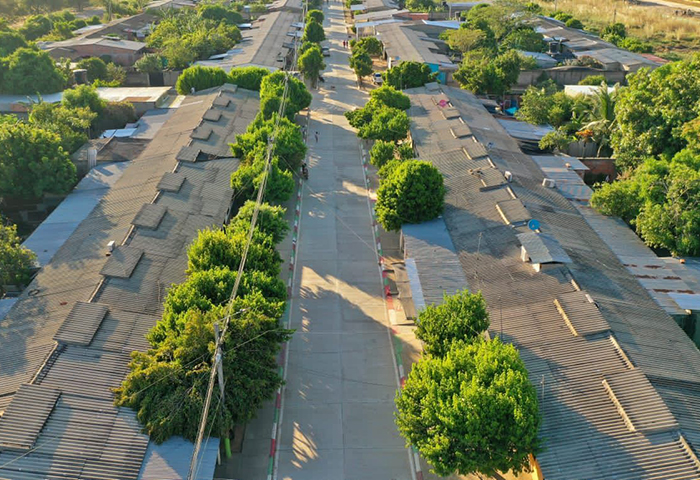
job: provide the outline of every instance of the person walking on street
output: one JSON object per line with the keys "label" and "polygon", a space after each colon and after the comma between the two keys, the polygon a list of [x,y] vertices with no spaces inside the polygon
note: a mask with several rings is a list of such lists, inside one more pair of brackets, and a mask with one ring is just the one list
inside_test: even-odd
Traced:
{"label": "person walking on street", "polygon": [[319,139],[319,132],[317,131],[315,131],[315,142],[318,143]]}

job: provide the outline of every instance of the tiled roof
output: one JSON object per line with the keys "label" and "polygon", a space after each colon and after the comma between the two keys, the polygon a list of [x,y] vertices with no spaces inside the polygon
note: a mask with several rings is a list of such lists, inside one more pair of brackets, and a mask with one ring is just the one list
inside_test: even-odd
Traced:
{"label": "tiled roof", "polygon": [[[231,202],[230,175],[238,166],[238,160],[227,158],[181,163],[175,157],[182,147],[197,140],[189,136],[212,107],[221,112],[216,139],[209,137],[210,147],[221,147],[258,109],[258,93],[223,87],[189,96],[137,159],[133,160],[116,183],[46,265],[0,323],[0,410],[7,412],[0,420],[0,478],[39,480],[48,478],[137,480],[149,442],[131,409],[114,407],[112,389],[118,386],[127,372],[131,351],[148,349],[144,336],[160,317],[163,299],[170,285],[184,280],[187,265],[186,248],[200,229],[225,222]],[[12,441],[10,430],[21,445],[41,447],[27,453],[1,445],[3,437]],[[54,406],[47,400],[32,404],[24,392],[38,392],[45,397],[55,391]],[[224,97],[230,100],[226,106],[213,106],[215,99]],[[108,241],[116,240],[118,247],[107,257]],[[24,427],[12,418],[32,418]]]}

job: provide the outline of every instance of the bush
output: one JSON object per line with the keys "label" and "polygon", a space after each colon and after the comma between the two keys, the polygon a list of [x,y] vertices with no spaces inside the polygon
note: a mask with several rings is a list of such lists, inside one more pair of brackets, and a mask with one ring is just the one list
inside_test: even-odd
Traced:
{"label": "bush", "polygon": [[420,312],[415,333],[418,338],[424,342],[425,353],[435,356],[444,357],[455,342],[469,342],[475,339],[479,339],[490,323],[486,304],[481,292],[472,295],[467,289],[452,295],[445,294],[443,303],[438,305],[430,305]]}
{"label": "bush", "polygon": [[419,223],[433,219],[442,213],[444,204],[445,189],[443,183],[443,178],[439,171],[428,162],[413,160],[403,162],[393,170],[387,178],[382,181],[377,193],[376,212],[378,220],[387,231],[397,230],[405,223]]}
{"label": "bush", "polygon": [[638,39],[629,37],[625,38],[618,42],[618,46],[620,47],[636,53],[653,53],[653,47],[650,43],[644,42]]}
{"label": "bush", "polygon": [[394,142],[389,141],[377,140],[371,148],[369,152],[370,154],[370,163],[379,169],[389,161],[395,158],[394,151],[395,153],[395,146]]}
{"label": "bush", "polygon": [[246,90],[260,91],[262,81],[264,77],[270,74],[269,70],[262,67],[249,66],[247,67],[240,67],[232,68],[229,74],[229,82],[241,88],[248,89]]}
{"label": "bush", "polygon": [[579,85],[599,86],[603,83],[608,83],[604,75],[589,75],[581,80],[578,84]]}
{"label": "bush", "polygon": [[8,285],[26,286],[31,279],[32,271],[36,257],[32,251],[22,246],[20,237],[17,234],[17,229],[15,225],[6,225],[2,217],[0,215],[0,296],[5,293],[3,286]]}
{"label": "bush", "polygon": [[123,101],[121,102],[107,102],[104,108],[97,118],[95,128],[98,131],[113,129],[121,129],[128,123],[134,123],[138,118],[135,112],[134,106],[129,102]]}
{"label": "bush", "polygon": [[0,57],[5,57],[11,54],[15,51],[20,48],[27,47],[27,43],[23,37],[18,33],[14,31],[0,31]]}
{"label": "bush", "polygon": [[627,36],[626,27],[623,23],[616,22],[618,23],[609,24],[604,27],[600,34],[601,38],[605,39],[609,36],[614,36],[620,38],[624,38]]}
{"label": "bush", "polygon": [[81,69],[87,69],[88,82],[93,82],[96,80],[103,80],[107,79],[107,65],[104,61],[99,58],[95,57],[91,57],[80,60],[77,64],[77,67]]}
{"label": "bush", "polygon": [[223,85],[229,79],[226,73],[223,69],[216,67],[210,67],[195,65],[184,70],[177,80],[176,85],[177,92],[182,95],[187,95],[191,93]]}
{"label": "bush", "polygon": [[143,73],[154,73],[162,71],[164,67],[164,63],[163,59],[160,55],[148,53],[143,56],[135,62],[134,67],[138,72]]}
{"label": "bush", "polygon": [[579,29],[583,29],[584,27],[583,23],[579,20],[574,18],[571,18],[565,22],[565,25],[570,28]]}

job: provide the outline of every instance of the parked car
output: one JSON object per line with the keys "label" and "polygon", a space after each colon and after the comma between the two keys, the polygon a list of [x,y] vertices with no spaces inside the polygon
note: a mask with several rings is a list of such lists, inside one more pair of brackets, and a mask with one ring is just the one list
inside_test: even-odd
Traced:
{"label": "parked car", "polygon": [[323,46],[322,48],[321,46],[322,54],[325,57],[329,57],[330,55],[330,48],[327,46]]}
{"label": "parked car", "polygon": [[372,83],[374,83],[376,85],[381,86],[383,83],[383,79],[381,73],[377,72],[374,72],[372,75]]}

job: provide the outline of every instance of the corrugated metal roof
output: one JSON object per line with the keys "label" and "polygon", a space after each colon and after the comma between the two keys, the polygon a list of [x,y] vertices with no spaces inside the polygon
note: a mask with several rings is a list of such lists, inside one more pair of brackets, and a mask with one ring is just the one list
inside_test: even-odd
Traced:
{"label": "corrugated metal roof", "polygon": [[[189,137],[222,90],[229,100],[218,123],[224,130],[210,137],[212,147],[221,146],[249,119],[258,100],[256,92],[237,91],[223,87],[188,96],[139,157],[129,164],[122,176],[40,272],[0,325],[0,408],[4,409],[23,383],[33,381],[34,385],[59,391],[61,396],[34,442],[42,447],[25,455],[0,448],[0,478],[39,480],[49,478],[137,480],[149,444],[132,410],[114,407],[112,389],[120,384],[127,372],[131,352],[148,348],[144,335],[158,321],[168,286],[184,280],[187,264],[186,247],[202,228],[221,224],[226,220],[231,200],[230,175],[240,165],[237,160],[228,158],[179,164],[175,157],[182,147],[193,140]],[[145,204],[164,212],[159,222],[146,222],[151,228],[130,224]],[[107,313],[83,311],[83,307],[101,304],[109,308]],[[111,239],[120,244],[111,257],[106,257],[106,245]],[[80,344],[55,346],[54,336]],[[140,261],[133,263],[133,252],[141,252]],[[116,273],[122,277],[100,275],[103,267],[108,274]],[[0,432],[8,416],[0,417]],[[182,460],[166,456],[168,463]],[[24,404],[17,393],[16,406]],[[10,401],[8,411],[16,402]]]}
{"label": "corrugated metal roof", "polygon": [[16,401],[9,406],[2,417],[0,424],[0,449],[17,450],[28,450],[34,447],[37,438],[61,393],[59,390],[37,385],[23,384],[15,395]]}
{"label": "corrugated metal roof", "polygon": [[[415,285],[413,265],[415,265],[415,273],[420,283],[420,290],[413,292],[414,301],[416,310],[420,311],[425,306],[433,304],[441,304],[445,294],[451,295],[462,289],[466,288],[466,280],[453,244],[444,222],[440,217],[433,220],[419,224],[404,224],[401,230],[404,248],[404,254],[407,260],[407,271],[411,285]],[[412,260],[410,268],[408,262],[408,258]]]}
{"label": "corrugated metal roof", "polygon": [[416,30],[410,28],[410,25],[404,25],[401,23],[385,23],[375,27],[378,38],[383,42],[385,54],[395,61],[416,61],[420,63],[426,63],[444,66],[456,67],[446,55],[438,52],[438,46],[426,33]]}
{"label": "corrugated metal roof", "polygon": [[57,342],[64,344],[89,345],[96,332],[109,309],[107,305],[97,303],[81,302],[76,302],[65,320],[54,337]]}
{"label": "corrugated metal roof", "polygon": [[516,235],[518,239],[530,258],[530,261],[534,264],[557,263],[571,263],[571,260],[554,236],[543,233],[527,232]]}
{"label": "corrugated metal roof", "polygon": [[[556,190],[542,187],[543,172],[531,158],[520,151],[517,143],[468,91],[442,86],[442,95],[448,97],[480,143],[489,146],[488,156],[472,160],[464,156],[434,154],[444,124],[433,100],[439,95],[424,88],[405,90],[411,99],[412,132],[418,157],[428,159],[443,173],[447,190],[444,219],[467,280],[484,294],[492,321],[488,332],[516,345],[537,390],[543,419],[540,434],[544,441],[544,451],[537,458],[546,479],[700,479],[700,470],[695,451],[700,435],[700,415],[690,410],[700,404],[700,352],[674,321],[663,312],[579,213],[579,209]],[[518,234],[528,232],[526,225],[505,225],[495,206],[515,196],[539,224],[542,232],[555,237],[573,263],[557,265],[538,273],[521,261]],[[493,168],[513,172],[513,182],[495,189],[484,189],[482,181],[469,170]],[[618,402],[640,427],[631,432],[602,382],[607,378],[619,396]],[[596,303],[587,305],[571,303],[584,298],[587,292]],[[554,300],[563,306],[573,330],[568,326]],[[462,143],[453,138],[449,149],[462,148]],[[645,378],[625,373],[637,369]],[[636,398],[648,399],[647,405]]]}

